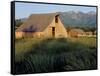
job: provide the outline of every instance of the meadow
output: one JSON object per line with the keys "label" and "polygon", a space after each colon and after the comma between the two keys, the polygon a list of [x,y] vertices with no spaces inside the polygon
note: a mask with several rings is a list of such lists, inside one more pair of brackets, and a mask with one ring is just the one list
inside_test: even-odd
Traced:
{"label": "meadow", "polygon": [[62,38],[56,38],[58,39],[52,38],[47,38],[49,39],[41,38],[30,38],[16,39],[15,42],[15,72],[16,74],[29,73],[37,73],[52,72],[56,72],[69,71],[84,70],[88,70],[97,69],[97,47],[96,38],[94,37],[83,37],[79,38],[66,38],[68,39]]}

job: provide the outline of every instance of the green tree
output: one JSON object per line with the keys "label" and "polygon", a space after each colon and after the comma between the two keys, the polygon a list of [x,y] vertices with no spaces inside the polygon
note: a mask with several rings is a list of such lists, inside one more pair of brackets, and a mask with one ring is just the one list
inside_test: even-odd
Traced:
{"label": "green tree", "polygon": [[22,23],[21,19],[17,19],[16,21],[15,19],[15,27],[19,27]]}

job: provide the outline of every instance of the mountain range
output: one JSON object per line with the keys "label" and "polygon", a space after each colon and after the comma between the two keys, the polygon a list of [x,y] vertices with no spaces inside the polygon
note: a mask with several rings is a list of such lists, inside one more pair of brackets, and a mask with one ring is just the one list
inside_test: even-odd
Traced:
{"label": "mountain range", "polygon": [[85,26],[92,27],[96,27],[96,12],[92,12],[92,11],[87,13],[79,12],[70,11],[68,12],[60,12],[61,16],[60,14],[60,17],[62,21],[65,26],[66,28],[66,26],[79,27],[87,27]]}
{"label": "mountain range", "polygon": [[[97,20],[96,16],[96,12],[91,11],[87,13],[84,13],[79,11],[79,12],[70,11],[68,12],[57,12],[60,14],[60,18],[65,27],[69,26],[72,27],[96,27],[96,18]],[[21,20],[22,22],[26,20],[26,18],[22,18]]]}

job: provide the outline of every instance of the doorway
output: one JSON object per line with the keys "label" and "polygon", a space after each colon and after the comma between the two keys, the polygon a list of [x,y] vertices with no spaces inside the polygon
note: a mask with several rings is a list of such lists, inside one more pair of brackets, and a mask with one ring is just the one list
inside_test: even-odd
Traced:
{"label": "doorway", "polygon": [[55,27],[52,27],[52,36],[55,37]]}

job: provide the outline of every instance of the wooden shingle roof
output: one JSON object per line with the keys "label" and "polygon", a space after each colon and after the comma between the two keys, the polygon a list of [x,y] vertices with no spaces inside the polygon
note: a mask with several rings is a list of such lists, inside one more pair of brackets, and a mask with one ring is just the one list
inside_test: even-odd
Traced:
{"label": "wooden shingle roof", "polygon": [[57,13],[48,13],[46,14],[34,14],[30,15],[28,19],[26,19],[26,21],[17,29],[16,30],[16,31],[29,32],[42,32],[52,21],[55,16],[60,15]]}
{"label": "wooden shingle roof", "polygon": [[70,32],[78,33],[79,34],[83,34],[85,32],[81,29],[79,29],[73,28],[75,29],[71,29]]}

